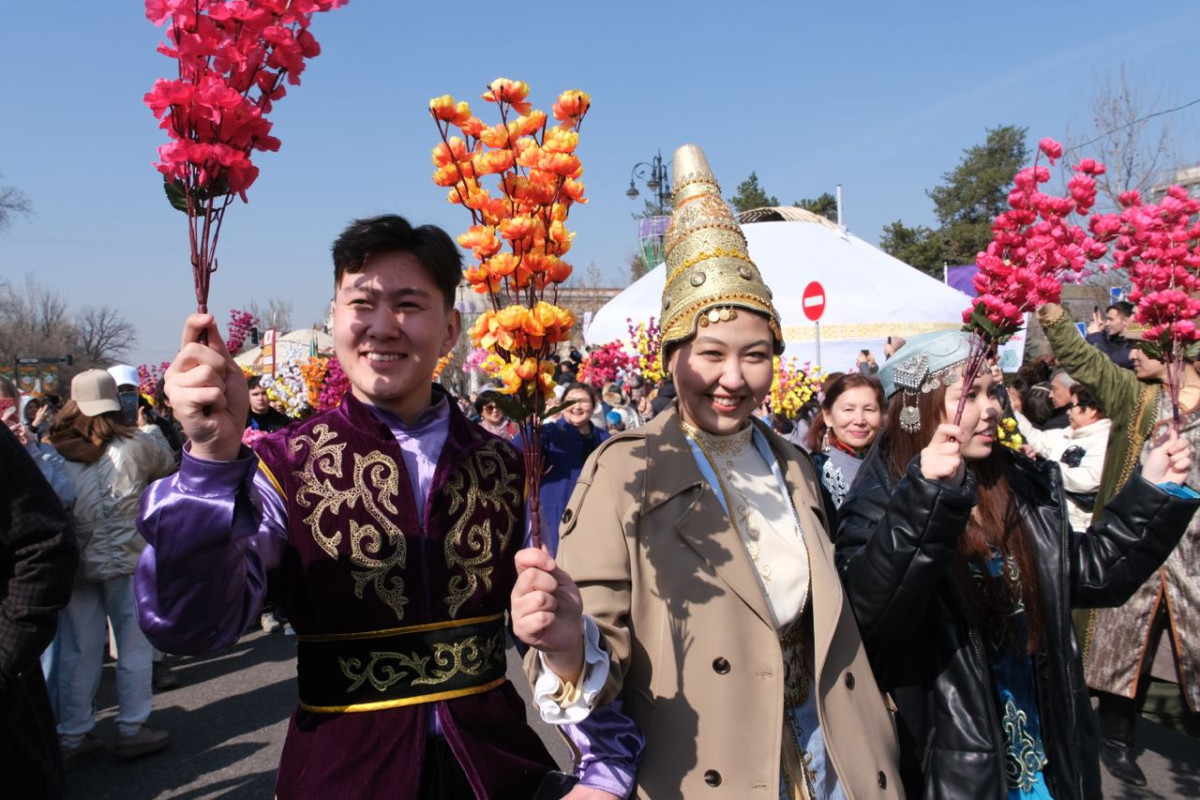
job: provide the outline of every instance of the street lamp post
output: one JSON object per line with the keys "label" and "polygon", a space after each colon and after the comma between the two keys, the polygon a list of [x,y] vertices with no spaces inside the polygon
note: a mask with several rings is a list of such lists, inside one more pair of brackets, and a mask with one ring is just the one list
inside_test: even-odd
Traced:
{"label": "street lamp post", "polygon": [[663,161],[660,150],[649,162],[640,162],[634,165],[631,171],[630,186],[625,195],[632,200],[637,198],[641,194],[636,186],[635,180],[641,180],[655,197],[660,215],[669,215],[669,210],[667,202],[671,195],[671,189],[669,184],[668,167]]}
{"label": "street lamp post", "polygon": [[672,191],[670,186],[667,166],[659,150],[650,162],[640,162],[634,165],[631,171],[630,185],[625,195],[632,200],[640,195],[634,180],[641,180],[653,195],[656,203],[655,213],[646,213],[635,216],[639,221],[639,240],[641,248],[641,254],[647,269],[652,269],[664,259],[663,242],[670,213],[669,203]]}

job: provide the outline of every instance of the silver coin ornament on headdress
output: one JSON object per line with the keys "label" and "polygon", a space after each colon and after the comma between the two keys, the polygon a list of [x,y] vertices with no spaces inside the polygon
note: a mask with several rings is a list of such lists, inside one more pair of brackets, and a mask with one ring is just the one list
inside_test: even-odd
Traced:
{"label": "silver coin ornament on headdress", "polygon": [[923,352],[900,362],[894,372],[894,382],[897,388],[903,392],[903,404],[899,416],[899,423],[902,430],[910,434],[917,434],[921,428],[920,412],[916,404],[918,393],[928,394],[941,385],[948,387],[960,380],[961,376],[957,363],[939,371],[931,373],[929,369],[929,360]]}

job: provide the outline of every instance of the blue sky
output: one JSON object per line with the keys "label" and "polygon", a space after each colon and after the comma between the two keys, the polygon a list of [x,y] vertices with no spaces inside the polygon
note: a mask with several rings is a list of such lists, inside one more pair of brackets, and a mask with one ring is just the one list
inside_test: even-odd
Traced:
{"label": "blue sky", "polygon": [[[1200,5],[1182,0],[1139,4],[1096,2],[1046,17],[1047,3],[803,3],[623,2],[547,4],[541,16],[531,4],[426,3],[353,0],[347,7],[316,17],[312,29],[324,50],[272,115],[282,151],[255,156],[262,172],[247,204],[231,207],[223,230],[210,304],[223,322],[231,309],[277,296],[294,304],[293,322],[301,326],[322,318],[332,289],[328,245],[351,218],[391,211],[458,232],[468,220],[430,180],[436,132],[426,112],[428,98],[445,93],[471,101],[486,120],[487,105],[477,97],[497,75],[528,81],[535,106],[548,109],[559,90],[582,87],[594,97],[580,147],[590,203],[573,210],[574,263],[581,272],[594,262],[614,286],[625,281],[642,201],[625,198],[631,166],[690,141],[703,146],[728,196],[753,169],[766,190],[785,203],[843,186],[847,223],[854,233],[874,243],[888,222],[933,223],[927,190],[995,125],[1029,126],[1031,142],[1089,126],[1088,104],[1099,83],[1124,63],[1136,88],[1176,106],[1196,99],[1194,48]],[[21,280],[28,272],[78,306],[115,305],[140,331],[132,363],[168,360],[176,350],[182,317],[194,306],[183,216],[168,207],[152,162],[164,137],[141,98],[157,78],[171,75],[173,62],[154,51],[163,33],[145,20],[142,2],[41,1],[6,5],[0,13],[0,175],[32,198],[35,214],[0,233],[0,280]],[[1186,163],[1200,161],[1200,105],[1171,116],[1179,155]]]}

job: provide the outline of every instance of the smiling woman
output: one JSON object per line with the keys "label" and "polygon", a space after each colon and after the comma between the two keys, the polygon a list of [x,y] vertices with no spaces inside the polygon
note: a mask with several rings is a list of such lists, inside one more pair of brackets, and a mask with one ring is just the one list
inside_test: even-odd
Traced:
{"label": "smiling woman", "polygon": [[[1190,447],[1176,437],[1163,443],[1083,536],[1071,534],[1057,464],[1032,461],[996,443],[1000,390],[986,370],[970,385],[960,375],[978,344],[970,333],[947,331],[912,338],[883,366],[880,377],[890,401],[884,435],[862,467],[856,485],[843,505],[836,545],[839,568],[882,687],[893,692],[898,708],[904,788],[908,796],[1083,798],[1100,797],[1097,733],[1070,615],[1072,607],[1119,606],[1173,549],[1197,505],[1196,493],[1180,486],[1190,461]],[[961,407],[960,425],[951,422]]]}
{"label": "smiling woman", "polygon": [[700,149],[689,144],[675,153],[675,210],[666,237],[667,279],[662,301],[662,359],[674,381],[678,401],[640,428],[614,435],[588,459],[562,518],[557,565],[546,552],[530,549],[517,554],[520,573],[512,604],[515,634],[535,648],[525,660],[543,718],[558,725],[624,714],[646,739],[643,761],[637,737],[627,736],[588,759],[605,762],[612,780],[582,783],[616,797],[746,796],[757,791],[784,797],[898,797],[895,738],[834,568],[825,506],[811,459],[753,417],[772,387],[773,356],[782,350],[778,313]]}
{"label": "smiling woman", "polygon": [[826,387],[820,413],[810,428],[806,444],[820,470],[822,484],[836,505],[840,507],[852,485],[859,468],[882,427],[884,399],[882,386],[876,378],[851,373],[837,378]]}

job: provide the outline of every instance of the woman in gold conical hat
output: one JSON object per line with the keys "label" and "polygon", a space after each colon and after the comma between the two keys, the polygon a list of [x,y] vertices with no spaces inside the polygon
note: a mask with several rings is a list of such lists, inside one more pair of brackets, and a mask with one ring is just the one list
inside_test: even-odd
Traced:
{"label": "woman in gold conical hat", "polygon": [[901,796],[894,728],[877,687],[834,566],[828,528],[833,521],[810,458],[753,417],[772,386],[773,360],[785,346],[772,298],[700,149],[689,144],[674,154],[674,213],[666,237],[666,282],[662,302],[662,354],[677,391],[676,403],[641,428],[614,436],[589,458],[561,521],[558,562],[541,550],[521,551],[512,606],[515,634],[534,648],[525,661],[544,720],[577,723],[609,703],[637,725],[646,745],[635,783],[584,778],[579,793],[601,790],[618,797],[840,798]]}

